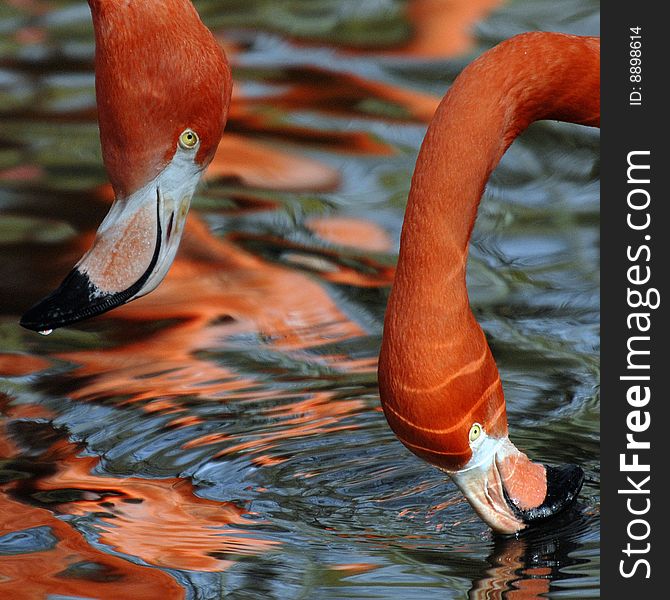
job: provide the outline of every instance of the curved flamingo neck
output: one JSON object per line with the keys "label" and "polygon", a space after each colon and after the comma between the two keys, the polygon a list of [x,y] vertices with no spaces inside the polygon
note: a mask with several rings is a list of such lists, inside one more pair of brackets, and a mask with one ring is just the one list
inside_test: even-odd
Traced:
{"label": "curved flamingo neck", "polygon": [[483,334],[470,311],[465,279],[468,244],[483,191],[489,176],[510,144],[533,120],[552,119],[599,126],[599,39],[534,32],[510,39],[480,57],[461,73],[436,111],[421,148],[412,182],[402,233],[398,265],[386,315],[379,369],[380,392],[387,419],[402,441],[417,454],[445,468],[459,468],[470,456],[466,435],[473,421],[484,424],[490,435],[505,435],[507,430],[504,401],[497,369]]}

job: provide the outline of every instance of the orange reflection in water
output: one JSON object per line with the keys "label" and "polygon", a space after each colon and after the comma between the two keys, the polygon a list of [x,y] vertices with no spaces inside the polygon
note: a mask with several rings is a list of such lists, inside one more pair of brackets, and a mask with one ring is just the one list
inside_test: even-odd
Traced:
{"label": "orange reflection in water", "polygon": [[[288,67],[280,71],[278,83],[281,87],[279,92],[268,96],[242,97],[239,104],[234,104],[232,113],[233,119],[243,116],[249,108],[268,105],[289,111],[307,110],[348,117],[373,117],[391,121],[412,121],[427,122],[432,118],[440,99],[435,96],[388,83],[366,79],[353,73],[337,72],[315,66]],[[245,89],[242,85],[242,96]],[[379,153],[386,154],[386,150]]]}
{"label": "orange reflection in water", "polygon": [[49,362],[44,359],[38,357],[21,354],[0,352],[0,376],[9,377],[13,377],[25,375],[43,370],[49,366]]}
{"label": "orange reflection in water", "polygon": [[409,43],[398,48],[390,50],[389,53],[427,58],[450,57],[467,51],[473,44],[473,24],[483,19],[495,8],[503,4],[502,0],[411,0],[407,6],[407,16],[413,28],[413,35]]}
{"label": "orange reflection in water", "polygon": [[[94,520],[97,540],[121,554],[136,557],[150,565],[175,569],[201,571],[219,571],[226,568],[236,556],[262,553],[276,545],[275,541],[257,538],[248,526],[257,524],[246,511],[230,502],[217,502],[197,497],[190,482],[182,479],[144,479],[133,477],[108,477],[94,474],[99,458],[78,456],[79,447],[62,439],[54,440],[35,457],[35,450],[29,450],[25,458],[1,426],[0,431],[0,454],[10,473],[20,473],[14,480],[0,485],[0,536],[36,527],[48,527],[56,542],[47,550],[0,557],[0,592],[12,590],[25,583],[26,562],[30,563],[32,597],[43,597],[40,593],[80,594],[86,597],[93,593],[102,598],[127,597],[117,586],[131,586],[133,598],[158,598],[161,593],[169,593],[170,598],[181,597],[181,588],[165,573],[134,564],[92,548],[78,531],[53,515],[73,515]],[[93,563],[105,572],[104,587],[96,589],[95,570],[83,570],[79,578],[67,576],[67,570],[81,563]],[[25,418],[25,408],[5,410],[14,418]],[[25,504],[23,498],[34,505],[44,504],[49,510]],[[48,429],[49,435],[56,436],[55,431]]]}
{"label": "orange reflection in water", "polygon": [[52,594],[71,597],[108,599],[127,598],[130,589],[137,600],[159,600],[184,598],[184,589],[169,575],[159,570],[138,565],[93,548],[78,531],[54,516],[50,510],[32,507],[8,498],[0,486],[0,535],[4,536],[39,527],[49,528],[49,532],[57,540],[53,548],[45,551],[27,553],[7,554],[0,556],[0,597],[9,599],[42,600]]}
{"label": "orange reflection in water", "polygon": [[373,223],[369,221],[347,217],[323,217],[307,219],[306,226],[317,234],[324,240],[341,246],[345,246],[373,252],[391,252],[392,244],[389,234]]}
{"label": "orange reflection in water", "polygon": [[[300,146],[315,147],[321,150],[327,150],[332,152],[359,155],[371,154],[378,155],[391,155],[394,151],[393,147],[366,132],[354,131],[321,130],[311,127],[292,124],[286,120],[278,119],[276,114],[268,116],[265,111],[257,111],[243,103],[234,100],[230,110],[228,122],[226,129],[227,133],[242,134],[249,137],[259,137],[276,140],[279,144],[291,143]],[[275,99],[269,98],[267,102],[271,104]]]}
{"label": "orange reflection in water", "polygon": [[[303,350],[328,342],[334,342],[365,334],[363,329],[345,316],[318,281],[295,270],[267,262],[212,234],[197,214],[191,214],[179,253],[167,277],[153,293],[107,314],[101,318],[120,318],[132,321],[179,320],[183,322],[158,334],[167,336],[156,350],[164,357],[174,356],[177,361],[186,359],[197,350],[215,347],[222,337],[246,331],[254,331],[273,348],[291,352]],[[90,234],[76,240],[82,251],[90,244]],[[79,362],[84,354],[79,352],[63,356]],[[104,354],[114,355],[114,349],[106,349],[94,354],[102,359]],[[151,342],[142,348],[150,351]]]}
{"label": "orange reflection in water", "polygon": [[[26,484],[21,470],[26,463],[21,461],[21,452],[6,434],[7,414],[14,419],[46,415],[41,407],[22,405],[8,408],[3,400],[4,417],[0,423],[0,459],[4,473],[15,471],[17,479],[0,483],[0,537],[7,541],[14,534],[15,538],[27,535],[41,527],[44,548],[38,550],[25,545],[23,551],[0,553],[0,597],[9,599],[40,600],[52,594],[72,597],[109,599],[126,598],[131,589],[133,598],[140,600],[178,599],[184,597],[184,590],[171,576],[159,570],[135,564],[95,548],[73,527],[55,516],[59,511],[33,506],[17,499],[17,489]],[[28,460],[36,465],[41,461],[31,455]],[[76,460],[71,453],[70,458]]]}
{"label": "orange reflection in water", "polygon": [[[281,427],[269,428],[258,434],[245,437],[245,441],[233,443],[213,457],[216,458],[244,451],[258,453],[271,450],[282,440],[310,435],[330,433],[354,428],[351,426],[339,425],[341,419],[364,407],[362,401],[354,400],[343,402],[335,401],[332,393],[324,392],[316,392],[308,398],[279,406],[265,413],[269,418],[281,419]],[[224,440],[235,442],[230,436],[223,434],[210,434],[196,439],[184,445],[184,449],[213,443]],[[276,464],[285,460],[280,457],[271,457],[265,454],[255,458],[254,462],[261,465]]]}
{"label": "orange reflection in water", "polygon": [[61,353],[57,356],[77,365],[68,377],[78,382],[68,393],[72,400],[113,400],[116,406],[137,402],[144,411],[175,415],[170,427],[186,427],[199,422],[180,401],[182,397],[195,398],[261,402],[269,399],[282,401],[281,405],[265,410],[264,417],[278,421],[276,427],[267,426],[261,433],[241,434],[237,440],[225,433],[196,437],[186,447],[226,442],[226,448],[215,456],[246,452],[257,465],[283,459],[267,455],[282,440],[341,429],[340,419],[364,408],[362,401],[337,399],[331,392],[288,393],[204,357],[201,353],[216,348],[226,348],[226,340],[237,335],[252,333],[257,336],[259,345],[290,356],[301,363],[309,362],[340,371],[374,371],[375,359],[354,361],[349,365],[344,355],[323,353],[314,356],[309,351],[326,343],[338,342],[366,334],[362,328],[343,314],[321,285],[303,273],[266,262],[213,235],[196,215],[189,216],[186,235],[177,258],[167,278],[155,292],[102,317],[144,322],[169,321],[169,325],[143,336],[129,337],[109,348]]}
{"label": "orange reflection in water", "polygon": [[278,190],[303,191],[328,191],[338,186],[339,174],[333,169],[317,161],[280,151],[267,144],[246,139],[232,133],[227,133],[221,140],[214,158],[205,175],[205,180],[214,180],[218,178],[235,179],[247,186]]}
{"label": "orange reflection in water", "polygon": [[319,36],[316,42],[302,36],[295,40],[297,44],[305,46],[315,46],[330,45],[347,54],[395,55],[416,58],[447,58],[467,51],[473,44],[473,25],[478,21],[485,19],[490,12],[503,4],[503,0],[404,0],[404,14],[410,30],[409,39],[403,42],[390,43],[386,46],[381,45],[379,40],[371,40],[369,47],[359,40],[354,47],[345,43],[338,43]]}
{"label": "orange reflection in water", "polygon": [[207,571],[219,571],[226,568],[231,562],[227,557],[260,553],[274,546],[278,542],[254,538],[252,532],[234,527],[254,524],[245,511],[231,503],[212,501],[197,497],[190,482],[182,479],[154,479],[102,477],[90,474],[98,462],[98,458],[66,456],[58,460],[58,471],[52,476],[39,480],[35,489],[45,492],[76,489],[85,491],[81,500],[59,504],[58,510],[67,514],[84,516],[94,514],[99,520],[100,541],[123,554],[135,556],[152,565],[184,570]]}
{"label": "orange reflection in water", "polygon": [[523,538],[517,539],[507,538],[496,541],[497,546],[489,560],[492,566],[486,571],[486,575],[475,582],[467,597],[473,600],[539,600],[545,597],[550,590],[551,582],[557,577],[553,568],[528,566],[529,560],[529,545]]}
{"label": "orange reflection in water", "polygon": [[[361,254],[355,257],[358,264],[356,268],[350,265],[351,255],[341,255],[337,249],[323,248],[306,249],[303,245],[270,235],[234,234],[229,237],[234,240],[262,242],[271,246],[284,249],[283,257],[286,262],[319,275],[322,279],[334,283],[360,287],[370,287],[391,286],[395,268],[382,263],[364,253],[365,247],[379,242],[385,233],[377,226],[366,220],[357,220],[352,232],[346,232],[337,229],[337,220],[334,228],[328,229],[326,219],[321,221],[322,229],[328,237],[327,241],[343,247],[360,249]],[[351,238],[354,232],[361,236],[356,242]],[[347,219],[347,223],[353,223],[355,219]]]}

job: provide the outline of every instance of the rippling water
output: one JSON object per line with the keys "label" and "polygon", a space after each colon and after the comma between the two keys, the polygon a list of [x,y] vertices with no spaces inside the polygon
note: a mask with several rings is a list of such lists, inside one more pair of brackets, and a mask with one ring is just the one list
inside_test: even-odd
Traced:
{"label": "rippling water", "polygon": [[473,302],[498,360],[506,390],[512,439],[538,460],[581,463],[588,479],[574,511],[517,539],[495,538],[443,475],[407,452],[388,429],[379,405],[375,371],[385,305],[391,282],[409,181],[420,142],[436,104],[459,70],[481,51],[518,32],[535,29],[597,34],[600,12],[596,1],[390,0],[216,0],[195,2],[206,22],[220,37],[234,66],[236,93],[227,131],[191,214],[185,239],[170,275],[154,294],[111,313],[44,338],[18,328],[18,315],[55,286],[87,247],[112,198],[101,163],[95,119],[90,15],[84,1],[9,0],[0,6],[0,412],[0,596],[10,598],[278,598],[580,598],[599,597],[598,131],[553,123],[536,124],[510,149],[487,189],[474,236],[469,281]]}

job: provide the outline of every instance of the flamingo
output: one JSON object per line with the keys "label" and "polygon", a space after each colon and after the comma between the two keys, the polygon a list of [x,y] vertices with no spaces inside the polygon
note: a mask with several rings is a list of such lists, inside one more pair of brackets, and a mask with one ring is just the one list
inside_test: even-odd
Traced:
{"label": "flamingo", "polygon": [[[485,337],[470,308],[465,279],[468,245],[481,196],[489,176],[512,141],[534,120],[552,119],[599,126],[599,38],[537,32],[515,36],[484,54],[459,75],[435,113],[419,153],[405,215],[397,268],[386,314],[378,372],[380,399],[390,427],[409,450],[449,474],[478,514],[496,533],[513,534],[572,505],[585,478],[579,466],[550,467],[532,461],[509,440],[504,396],[498,371]],[[42,333],[104,312],[150,292],[161,282],[175,256],[191,198],[201,175],[212,158],[226,122],[232,84],[226,57],[188,0],[169,0],[130,3],[119,0],[90,0],[96,40],[96,87],[103,158],[116,198],[91,247],[57,290],[29,310],[20,321],[23,326]]]}
{"label": "flamingo", "polygon": [[515,534],[530,524],[554,515],[574,502],[583,482],[583,471],[577,466],[551,467],[532,462],[509,441],[504,395],[498,371],[485,337],[470,308],[465,279],[468,245],[481,196],[490,174],[514,139],[532,122],[543,119],[554,119],[599,127],[600,114],[599,73],[600,66],[599,39],[544,32],[524,33],[499,44],[474,61],[459,75],[433,116],[417,160],[404,220],[396,273],[386,312],[378,373],[380,395],[387,422],[408,450],[448,473],[478,514],[496,533]]}
{"label": "flamingo", "polygon": [[96,46],[95,61],[97,107],[103,160],[115,194],[115,201],[98,230],[93,245],[55,291],[28,311],[20,320],[23,326],[43,333],[100,314],[152,291],[164,278],[176,254],[193,194],[204,171],[214,156],[227,119],[232,89],[231,72],[223,50],[200,19],[190,0],[160,0],[137,2],[121,0],[88,0],[93,19]]}

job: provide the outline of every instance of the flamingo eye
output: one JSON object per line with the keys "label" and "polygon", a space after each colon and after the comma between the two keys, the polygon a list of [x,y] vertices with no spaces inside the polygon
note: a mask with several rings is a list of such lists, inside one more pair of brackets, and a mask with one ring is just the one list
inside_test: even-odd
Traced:
{"label": "flamingo eye", "polygon": [[474,442],[481,436],[482,432],[482,427],[479,423],[475,423],[471,426],[469,434],[469,440],[470,442]]}
{"label": "flamingo eye", "polygon": [[182,132],[179,138],[179,146],[186,150],[192,149],[198,144],[199,140],[197,133],[190,129],[187,129],[183,132]]}

